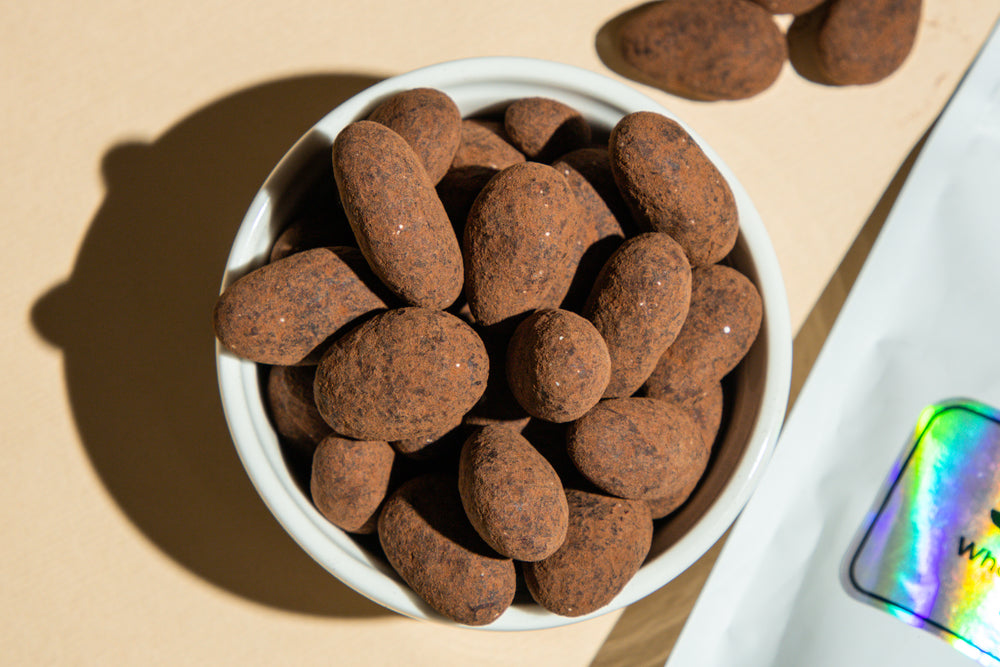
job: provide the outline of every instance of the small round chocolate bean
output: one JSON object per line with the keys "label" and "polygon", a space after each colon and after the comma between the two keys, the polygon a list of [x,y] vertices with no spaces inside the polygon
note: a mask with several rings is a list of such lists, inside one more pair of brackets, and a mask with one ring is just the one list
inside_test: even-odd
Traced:
{"label": "small round chocolate bean", "polygon": [[579,315],[565,310],[541,310],[528,317],[517,328],[511,338],[507,353],[507,377],[511,391],[519,403],[530,415],[553,422],[568,422],[577,419],[597,404],[609,384],[611,369],[611,362],[606,343],[592,323]]}
{"label": "small round chocolate bean", "polygon": [[311,495],[316,506],[323,515],[335,525],[349,532],[365,534],[374,532],[379,508],[387,493],[393,463],[395,455],[388,443],[381,441],[355,441],[331,435],[322,440],[314,453],[310,485]]}
{"label": "small round chocolate bean", "polygon": [[540,453],[521,435],[504,426],[494,425],[480,429],[463,444],[459,465],[459,491],[467,516],[481,537],[499,553],[520,561],[536,561],[551,555],[564,541],[567,527],[568,509],[562,485],[556,472]]}

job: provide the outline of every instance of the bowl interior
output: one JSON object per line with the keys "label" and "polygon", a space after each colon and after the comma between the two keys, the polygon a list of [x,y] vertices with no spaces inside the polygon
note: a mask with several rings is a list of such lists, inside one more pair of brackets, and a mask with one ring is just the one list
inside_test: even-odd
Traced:
{"label": "bowl interior", "polygon": [[[765,309],[761,334],[740,366],[727,379],[727,398],[723,426],[706,473],[690,500],[669,518],[658,522],[650,554],[640,571],[610,605],[587,616],[572,618],[556,616],[533,604],[515,604],[486,630],[519,630],[551,627],[578,621],[621,608],[661,587],[693,563],[722,535],[742,509],[776,440],[788,397],[791,339],[786,297],[776,259],[761,220],[740,183],[709,146],[685,125],[730,183],[740,211],[741,231],[736,247],[726,261],[752,279],[762,294]],[[297,142],[270,175],[252,203],[237,234],[224,274],[223,287],[264,262],[275,236],[306,206],[337,206],[330,154],[333,139],[345,124],[364,117],[385,98],[405,89],[424,87],[440,88],[454,99],[464,117],[485,114],[521,97],[542,96],[560,100],[584,113],[598,134],[607,134],[622,115],[639,110],[654,110],[684,123],[653,100],[612,79],[565,65],[523,58],[480,58],[441,64],[388,79],[355,96],[324,117]],[[383,605],[411,617],[444,621],[403,584],[387,563],[322,517],[295,480],[267,417],[256,364],[236,357],[216,344],[221,396],[232,435],[244,466],[264,501],[289,533],[314,559],[352,588]]]}

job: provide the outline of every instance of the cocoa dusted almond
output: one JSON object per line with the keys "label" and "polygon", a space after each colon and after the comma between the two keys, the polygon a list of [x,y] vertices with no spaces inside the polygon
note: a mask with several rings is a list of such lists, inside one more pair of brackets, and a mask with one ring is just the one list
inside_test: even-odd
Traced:
{"label": "cocoa dusted almond", "polygon": [[649,500],[670,495],[679,486],[685,486],[689,480],[698,480],[705,466],[694,467],[692,452],[705,449],[703,433],[688,410],[662,400],[640,397],[604,400],[570,426],[567,436],[567,451],[572,461],[587,479],[607,493],[620,497]]}
{"label": "cocoa dusted almond", "polygon": [[736,367],[746,354],[759,333],[763,314],[763,305],[759,292],[748,278],[734,269],[723,265],[698,268],[692,274],[691,306],[686,320],[676,340],[663,354],[646,383],[646,394],[677,402],[690,399],[702,391],[709,383],[718,381]]}
{"label": "cocoa dusted almond", "polygon": [[358,249],[335,247],[304,251],[263,266],[242,277],[228,287],[217,300],[213,315],[215,334],[223,345],[241,357],[260,363],[279,365],[294,365],[301,362],[332,334],[361,316],[387,307],[378,292],[378,285]]}
{"label": "cocoa dusted almond", "polygon": [[564,176],[579,204],[581,216],[578,238],[570,263],[574,268],[573,280],[560,304],[562,308],[577,311],[581,309],[601,268],[610,256],[627,237],[638,233],[615,181],[611,168],[609,153],[606,147],[589,147],[568,152],[553,163],[553,167]]}
{"label": "cocoa dusted almond", "polygon": [[287,441],[304,451],[311,453],[319,442],[330,433],[330,429],[317,410],[313,393],[316,366],[272,366],[268,373],[266,389],[267,402],[276,430]]}
{"label": "cocoa dusted almond", "polygon": [[639,569],[650,549],[652,537],[652,521],[646,503],[571,489],[566,492],[569,510],[569,524],[565,541],[556,552],[544,560],[522,564],[522,570],[530,594],[543,607],[556,614],[572,617],[582,616],[606,605],[620,592]]}
{"label": "cocoa dusted almond", "polygon": [[504,118],[504,127],[510,142],[524,154],[529,161],[548,162],[569,151],[587,146],[591,141],[592,131],[588,123],[580,112],[566,104],[553,99],[538,97],[517,99],[506,108]]}
{"label": "cocoa dusted almond", "polygon": [[452,304],[461,293],[463,277],[461,250],[448,216],[426,171],[413,149],[400,135],[382,124],[369,121],[358,121],[343,128],[333,144],[333,169],[343,207],[362,252],[376,275],[398,296],[412,305],[442,309]]}
{"label": "cocoa dusted almond", "polygon": [[357,441],[330,435],[320,442],[313,456],[310,486],[311,495],[316,506],[330,522],[349,532],[365,534],[375,532],[379,507],[386,496],[395,455],[392,448],[384,441]]}
{"label": "cocoa dusted almond", "polygon": [[500,616],[512,603],[516,585],[514,561],[496,553],[478,535],[464,513],[454,476],[430,474],[408,480],[386,500],[378,520],[378,537],[389,563],[413,591],[438,612],[459,623],[475,626],[488,624]]}
{"label": "cocoa dusted almond", "polygon": [[459,147],[462,122],[460,112],[454,101],[445,92],[430,88],[418,88],[397,93],[380,104],[369,116],[369,120],[385,125],[404,138],[413,149],[423,165],[432,183],[438,183],[448,170]]}
{"label": "cocoa dusted almond", "polygon": [[654,112],[636,112],[623,117],[612,131],[609,147],[612,167],[616,181],[638,224],[647,230],[667,233],[683,248],[692,266],[699,266],[716,263],[725,257],[734,246],[739,232],[738,212],[734,196],[726,180],[693,139],[676,121]]}
{"label": "cocoa dusted almond", "polygon": [[441,311],[410,307],[388,311],[375,316],[338,339],[323,356],[317,368],[314,392],[319,412],[335,432],[356,439],[396,441],[442,433],[459,422],[480,397],[485,389],[489,368],[488,356],[482,342],[473,329],[456,317]]}
{"label": "cocoa dusted almond", "polygon": [[468,215],[474,201],[482,189],[497,172],[512,165],[526,161],[524,155],[506,141],[502,123],[495,121],[467,119],[462,121],[460,145],[449,170],[437,185],[437,190],[457,234],[461,239]]}
{"label": "cocoa dusted almond", "polygon": [[572,312],[557,310],[539,310],[522,322],[515,331],[508,347],[506,368],[510,389],[520,404],[530,415],[554,422],[569,422],[582,416],[600,400],[610,380],[611,362],[606,343],[599,332],[590,321]]}
{"label": "cocoa dusted almond", "polygon": [[462,120],[459,147],[450,166],[452,169],[468,167],[483,167],[497,171],[525,161],[525,156],[508,141],[502,122],[477,119]]}
{"label": "cocoa dusted almond", "polygon": [[766,9],[748,0],[663,0],[649,5],[624,23],[619,36],[622,55],[626,62],[666,91],[688,97],[707,100],[731,100],[748,98],[765,90],[777,79],[787,58],[787,50],[783,34]]}
{"label": "cocoa dusted almond", "polygon": [[272,263],[283,258],[302,251],[321,247],[348,246],[354,243],[346,219],[331,221],[316,215],[299,217],[281,232],[272,245],[268,262]]}
{"label": "cocoa dusted almond", "polygon": [[505,169],[491,179],[474,203],[465,228],[463,250],[466,268],[466,295],[473,316],[478,324],[491,325],[538,308],[557,307],[572,279],[573,268],[568,261],[577,241],[579,214],[578,204],[564,177],[550,166],[533,162],[524,162]]}
{"label": "cocoa dusted almond", "polygon": [[688,311],[691,291],[691,270],[682,248],[669,236],[661,233],[647,233],[629,239],[617,249],[601,270],[582,314],[590,320],[606,342],[611,360],[611,378],[604,393],[605,397],[631,396],[646,381],[660,357],[679,333]]}
{"label": "cocoa dusted almond", "polygon": [[819,66],[829,80],[839,85],[870,84],[883,80],[898,69],[906,59],[914,45],[922,11],[922,0],[833,0],[818,10],[825,15],[816,35]]}
{"label": "cocoa dusted almond", "polygon": [[686,475],[675,477],[667,494],[654,499],[646,499],[652,518],[657,519],[662,518],[674,512],[691,496],[705,471],[711,454],[711,445],[703,439],[691,441],[693,445],[681,451],[679,455],[685,459],[679,467],[684,470]]}
{"label": "cocoa dusted almond", "polygon": [[492,425],[478,430],[463,444],[459,466],[459,491],[467,516],[481,537],[499,553],[520,561],[536,561],[551,555],[564,542],[568,520],[568,507],[560,478],[545,458],[520,434],[504,426]]}

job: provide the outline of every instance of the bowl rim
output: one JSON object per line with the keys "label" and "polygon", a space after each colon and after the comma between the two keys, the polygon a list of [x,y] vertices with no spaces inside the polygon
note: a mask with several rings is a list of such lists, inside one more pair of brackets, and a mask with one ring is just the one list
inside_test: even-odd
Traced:
{"label": "bowl rim", "polygon": [[[762,220],[741,183],[714,150],[680,118],[648,96],[613,78],[571,65],[526,57],[491,56],[447,61],[384,79],[350,98],[326,114],[287,151],[256,193],[239,227],[226,264],[220,292],[267,255],[256,242],[273,214],[272,194],[285,188],[310,144],[333,141],[338,131],[389,95],[412,88],[430,87],[448,91],[466,86],[490,85],[491,89],[507,85],[543,88],[559,99],[582,97],[625,113],[642,110],[658,112],[678,122],[701,147],[730,184],[740,213],[740,234],[752,258],[764,307],[763,319],[766,330],[766,378],[756,419],[748,437],[747,447],[731,477],[705,514],[667,551],[647,561],[623,590],[606,606],[582,617],[561,617],[537,606],[514,605],[492,623],[478,629],[512,631],[557,627],[594,618],[622,608],[657,590],[689,567],[720,539],[745,506],[772,454],[785,415],[791,380],[791,329],[787,298],[778,260]],[[317,562],[352,589],[383,606],[409,617],[458,625],[433,611],[400,581],[387,565],[371,557],[343,532],[324,519],[292,479],[280,451],[261,396],[257,364],[234,356],[216,340],[216,360],[220,394],[227,423],[241,462],[262,500],[289,535]]]}

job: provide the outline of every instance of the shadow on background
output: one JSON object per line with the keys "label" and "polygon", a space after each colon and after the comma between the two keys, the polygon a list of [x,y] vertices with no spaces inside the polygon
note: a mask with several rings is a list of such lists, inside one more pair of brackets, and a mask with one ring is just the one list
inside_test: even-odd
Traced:
{"label": "shadow on background", "polygon": [[[641,667],[662,666],[668,658],[729,534],[729,530],[693,565],[659,590],[629,606],[615,624],[590,667],[608,667],[625,664]],[[793,343],[793,363],[789,402],[791,410],[816,359],[896,200],[933,126],[931,126],[913,147],[884,192],[821,295],[797,333]]]}
{"label": "shadow on background", "polygon": [[110,148],[102,162],[107,194],[88,230],[69,278],[39,298],[31,314],[39,334],[63,350],[67,389],[78,429],[96,472],[126,515],[160,549],[195,574],[235,594],[260,603],[303,613],[342,616],[370,616],[389,613],[343,585],[302,552],[265,508],[242,469],[225,424],[217,388],[211,316],[232,238],[253,196],[273,166],[301,134],[336,105],[378,80],[367,76],[330,74],[284,79],[241,90],[192,113],[151,144],[126,142]]}

